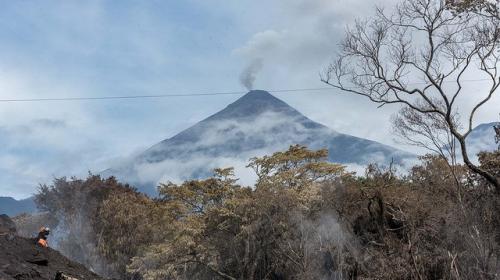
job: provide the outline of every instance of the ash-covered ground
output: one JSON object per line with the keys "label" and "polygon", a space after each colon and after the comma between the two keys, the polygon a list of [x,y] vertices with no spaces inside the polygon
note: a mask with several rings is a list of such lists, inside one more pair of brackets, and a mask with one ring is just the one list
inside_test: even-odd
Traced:
{"label": "ash-covered ground", "polygon": [[[48,248],[43,248],[37,245],[34,239],[20,237],[16,235],[15,229],[11,220],[5,215],[0,215],[0,280],[52,280],[63,279],[92,280],[105,279],[88,270],[81,264],[71,261],[55,250]],[[60,275],[56,277],[59,271]]]}

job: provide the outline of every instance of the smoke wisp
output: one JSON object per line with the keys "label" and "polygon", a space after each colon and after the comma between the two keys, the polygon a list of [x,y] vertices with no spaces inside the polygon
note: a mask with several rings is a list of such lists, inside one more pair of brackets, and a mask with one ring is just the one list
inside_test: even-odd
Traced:
{"label": "smoke wisp", "polygon": [[240,81],[245,88],[252,91],[254,83],[257,77],[257,75],[263,67],[263,63],[262,59],[258,58],[256,59],[255,59],[245,67],[240,76]]}

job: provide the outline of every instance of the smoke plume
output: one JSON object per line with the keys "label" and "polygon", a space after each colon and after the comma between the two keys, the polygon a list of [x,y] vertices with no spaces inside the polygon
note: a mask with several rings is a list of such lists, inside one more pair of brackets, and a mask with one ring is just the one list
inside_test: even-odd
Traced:
{"label": "smoke plume", "polygon": [[256,79],[258,72],[262,69],[263,65],[262,59],[258,58],[260,59],[255,59],[249,64],[246,67],[242,72],[240,76],[240,81],[244,87],[245,86],[248,90],[253,90],[253,85]]}

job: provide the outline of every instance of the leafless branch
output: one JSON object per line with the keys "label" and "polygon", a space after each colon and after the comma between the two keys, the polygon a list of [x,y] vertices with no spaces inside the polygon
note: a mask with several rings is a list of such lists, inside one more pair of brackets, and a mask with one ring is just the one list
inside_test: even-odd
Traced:
{"label": "leafless branch", "polygon": [[[398,123],[403,126],[398,130],[404,139],[412,144],[428,148],[432,145],[432,150],[449,158],[450,152],[443,147],[459,146],[463,160],[470,170],[482,176],[500,192],[500,182],[497,178],[471,161],[467,152],[466,139],[472,130],[475,114],[495,95],[500,84],[500,75],[497,70],[500,59],[500,19],[498,15],[498,1],[484,0],[450,1],[442,0],[404,0],[391,15],[379,8],[373,18],[356,24],[347,30],[338,56],[321,75],[321,80],[327,84],[348,93],[359,95],[367,98],[381,107],[388,104],[398,104],[410,110],[412,114],[404,114],[400,116],[410,118]],[[461,126],[458,120],[457,98],[464,94],[463,85],[463,78],[470,71],[477,71],[487,77],[491,83],[478,102],[472,105],[469,112],[460,112],[461,117],[467,119],[467,125]],[[419,141],[415,136],[423,136],[428,142]]]}

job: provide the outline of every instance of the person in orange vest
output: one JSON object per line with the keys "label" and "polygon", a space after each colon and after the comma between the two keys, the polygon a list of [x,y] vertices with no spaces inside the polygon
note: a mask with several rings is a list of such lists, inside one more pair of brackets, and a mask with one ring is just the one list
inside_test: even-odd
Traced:
{"label": "person in orange vest", "polygon": [[37,237],[37,244],[41,246],[42,247],[48,247],[48,245],[47,238],[50,233],[50,229],[47,227],[41,227]]}

